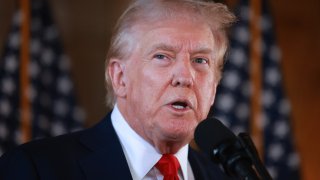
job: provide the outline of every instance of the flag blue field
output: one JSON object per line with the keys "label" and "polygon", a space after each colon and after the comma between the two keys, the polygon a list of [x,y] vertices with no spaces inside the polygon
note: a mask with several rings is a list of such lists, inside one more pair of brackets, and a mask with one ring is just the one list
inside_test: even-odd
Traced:
{"label": "flag blue field", "polygon": [[[43,0],[32,0],[31,6],[30,43],[30,61],[28,73],[25,75],[30,77],[30,84],[27,91],[31,104],[32,135],[32,139],[54,136],[81,129],[83,127],[85,115],[83,110],[77,104],[74,93],[74,85],[71,80],[70,71],[70,60],[63,51],[59,38],[59,34],[56,27],[53,22],[47,2]],[[22,135],[20,131],[21,120],[20,105],[20,69],[21,65],[20,58],[21,33],[20,32],[22,20],[21,11],[17,9],[12,20],[12,26],[7,39],[0,63],[0,155],[4,152],[20,144]]]}
{"label": "flag blue field", "polygon": [[[260,26],[262,30],[262,65],[261,69],[262,77],[262,122],[264,141],[264,149],[263,160],[268,170],[274,179],[278,180],[288,179],[293,180],[300,179],[299,172],[299,156],[295,150],[290,121],[290,104],[285,95],[280,63],[281,55],[280,50],[276,43],[273,27],[272,17],[269,12],[267,1],[263,0],[261,22]],[[223,78],[220,85],[219,85],[215,103],[213,108],[211,114],[219,119],[232,130],[237,134],[240,132],[250,132],[251,96],[252,85],[250,81],[250,34],[249,25],[250,9],[248,0],[240,0],[236,12],[238,22],[234,26],[231,33],[231,47],[228,55],[223,74]]]}

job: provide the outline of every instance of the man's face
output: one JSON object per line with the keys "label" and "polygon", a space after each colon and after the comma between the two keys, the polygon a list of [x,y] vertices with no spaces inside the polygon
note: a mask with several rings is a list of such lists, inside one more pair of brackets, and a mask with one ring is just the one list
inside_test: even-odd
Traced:
{"label": "man's face", "polygon": [[129,58],[120,63],[123,63],[121,77],[119,78],[122,83],[122,94],[117,98],[119,109],[129,124],[137,133],[162,152],[167,150],[168,146],[182,146],[189,142],[193,137],[194,129],[201,120],[205,119],[214,100],[216,88],[218,82],[217,73],[218,69],[217,60],[215,57],[215,46],[212,33],[208,26],[198,23],[181,20],[182,21],[166,21],[150,26],[140,27],[144,30],[142,35],[137,38],[136,46]]}

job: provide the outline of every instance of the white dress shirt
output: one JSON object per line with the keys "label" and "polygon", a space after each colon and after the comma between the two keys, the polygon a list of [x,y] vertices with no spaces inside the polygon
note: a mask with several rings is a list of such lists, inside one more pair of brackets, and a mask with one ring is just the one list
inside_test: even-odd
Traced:
{"label": "white dress shirt", "polygon": [[[146,141],[131,128],[118,109],[116,104],[111,115],[112,124],[118,136],[123,150],[131,173],[133,180],[160,180],[164,178],[158,169],[154,167],[156,163],[160,160],[162,154],[159,154],[153,146]],[[178,160],[180,164],[180,168],[178,174],[180,180],[194,180],[194,178],[191,167],[188,161],[188,145],[184,145],[175,155]]]}

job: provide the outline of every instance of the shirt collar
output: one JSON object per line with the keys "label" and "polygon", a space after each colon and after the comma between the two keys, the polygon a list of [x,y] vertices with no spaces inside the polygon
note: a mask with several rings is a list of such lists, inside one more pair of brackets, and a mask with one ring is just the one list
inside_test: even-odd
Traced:
{"label": "shirt collar", "polygon": [[[162,155],[157,152],[153,146],[146,141],[132,129],[124,118],[116,105],[115,106],[111,115],[111,120],[117,134],[119,138],[131,172],[133,179],[142,179],[153,167],[160,159]],[[187,179],[188,149],[188,145],[183,146],[175,155],[179,161],[184,179]]]}

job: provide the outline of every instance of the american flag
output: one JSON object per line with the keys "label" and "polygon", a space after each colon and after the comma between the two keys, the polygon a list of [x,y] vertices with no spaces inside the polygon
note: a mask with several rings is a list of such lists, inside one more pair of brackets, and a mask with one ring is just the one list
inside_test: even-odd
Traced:
{"label": "american flag", "polygon": [[[70,73],[70,61],[63,51],[59,39],[59,35],[51,17],[47,2],[43,0],[31,0],[30,49],[30,62],[28,70],[28,74],[24,74],[30,77],[30,85],[28,89],[28,95],[31,103],[32,139],[45,137],[54,136],[81,129],[83,126],[85,115],[83,110],[77,105],[74,93],[74,86],[71,80]],[[0,66],[0,155],[4,152],[16,146],[21,143],[21,137],[20,126],[21,122],[20,95],[20,73],[19,68],[21,68],[20,56],[21,32],[20,32],[22,20],[21,10],[17,10],[13,17],[11,30],[9,33],[4,52],[1,57]]]}
{"label": "american flag", "polygon": [[[285,95],[282,85],[282,79],[280,63],[281,54],[275,40],[272,18],[269,13],[267,1],[262,0],[262,7],[261,25],[262,31],[262,65],[261,69],[262,77],[262,121],[264,141],[263,143],[264,149],[263,160],[269,172],[274,179],[288,179],[292,180],[296,179],[300,179],[299,172],[299,157],[295,149],[290,124],[290,104]],[[233,131],[237,134],[240,132],[249,132],[250,128],[251,109],[250,105],[252,92],[252,84],[250,80],[250,41],[251,35],[249,29],[250,11],[249,0],[240,0],[236,10],[238,21],[234,26],[230,35],[230,49],[224,69],[222,81],[218,88],[216,101],[212,110],[211,114],[219,119]]]}

